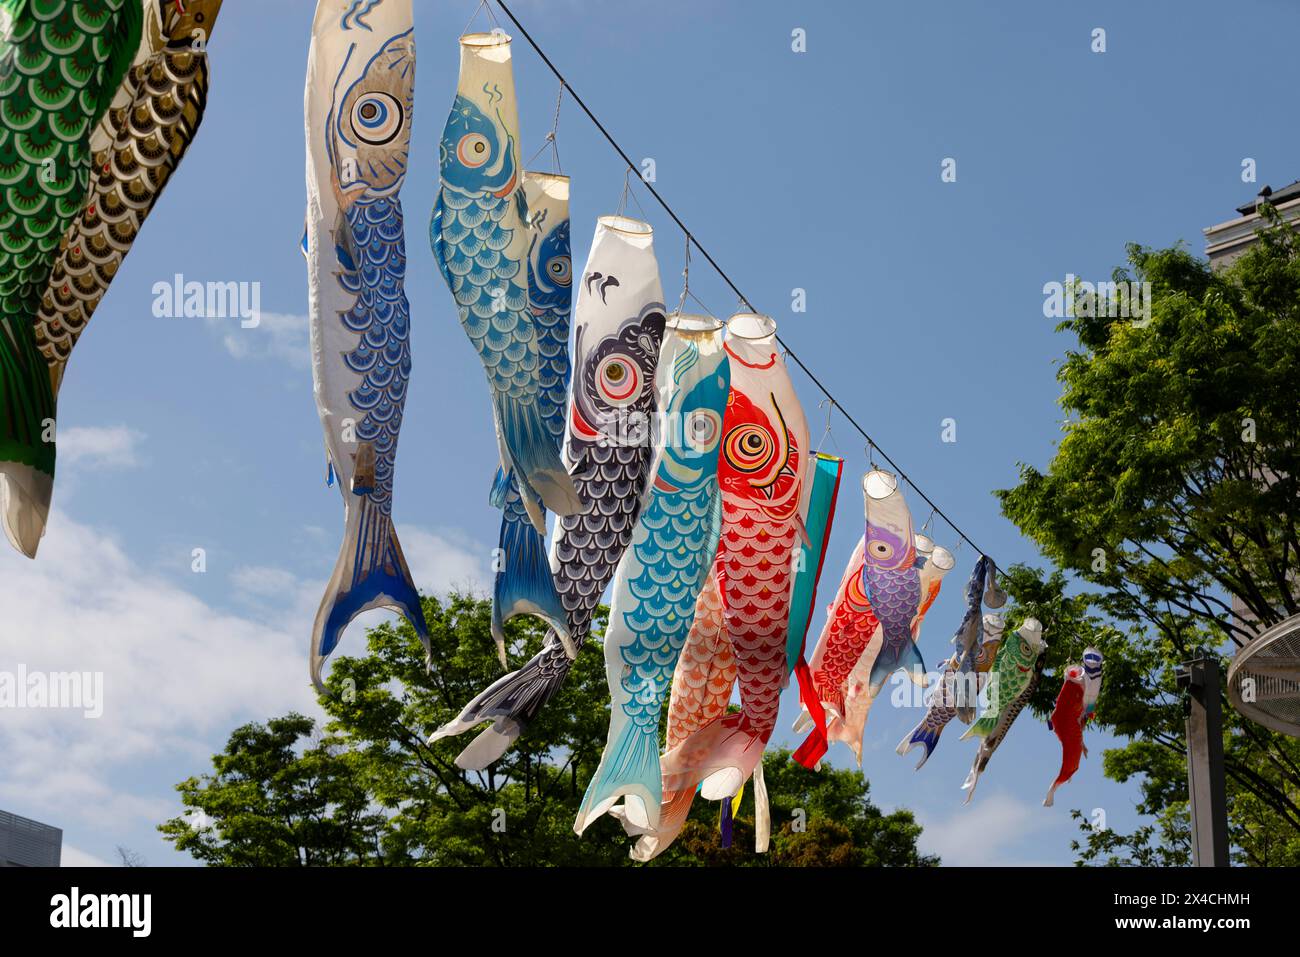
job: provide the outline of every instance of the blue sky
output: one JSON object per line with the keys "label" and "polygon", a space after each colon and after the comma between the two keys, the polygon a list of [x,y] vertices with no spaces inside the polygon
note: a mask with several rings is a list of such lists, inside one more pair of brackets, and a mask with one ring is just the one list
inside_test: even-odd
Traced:
{"label": "blue sky", "polygon": [[[1046,464],[1058,432],[1056,361],[1068,344],[1043,314],[1043,285],[1070,274],[1101,281],[1123,260],[1125,242],[1203,248],[1202,227],[1227,219],[1266,182],[1278,187],[1300,177],[1300,130],[1292,123],[1293,45],[1300,14],[1290,2],[909,4],[516,0],[515,11],[633,158],[654,158],[658,187],[747,295],[905,470],[1003,566],[1039,556],[999,512],[991,491],[1014,483],[1018,462]],[[297,245],[304,218],[302,84],[313,6],[310,0],[227,2],[211,41],[213,86],[204,125],[72,359],[60,401],[60,465],[50,529],[37,562],[0,553],[0,668],[104,671],[104,717],[57,712],[6,712],[0,718],[0,806],[65,828],[65,862],[111,861],[115,844],[131,846],[153,864],[186,863],[153,830],[178,809],[173,783],[202,771],[235,725],[296,709],[318,714],[307,684],[309,627],[341,535],[341,502],[328,488],[306,350],[306,273]],[[411,173],[405,187],[414,368],[398,460],[394,513],[418,584],[427,591],[485,582],[499,517],[485,499],[496,450],[480,365],[460,327],[426,242],[440,131],[456,85],[458,35],[475,4],[416,1],[417,87]],[[864,766],[879,805],[913,807],[927,830],[921,844],[950,863],[1069,864],[1070,808],[1105,808],[1111,827],[1132,828],[1134,790],[1100,776],[1102,739],[1051,810],[1038,805],[1060,762],[1057,740],[1032,716],[1018,721],[965,809],[960,788],[974,748],[950,733],[921,773],[892,750],[918,713],[878,705],[868,725]],[[574,260],[584,259],[596,217],[619,203],[621,164],[574,105],[566,102],[559,126],[560,155],[573,181]],[[152,285],[179,272],[188,280],[260,282],[263,323],[253,330],[228,320],[154,318]],[[861,527],[858,480],[867,463],[860,440],[839,420],[826,447],[849,460],[813,634]],[[525,157],[543,144],[558,85],[520,38],[514,57]],[[927,622],[921,649],[934,661],[958,624],[961,587],[976,554],[967,546]],[[656,235],[666,296],[680,292],[682,236],[641,192]],[[695,256],[691,289],[720,316],[732,311],[735,299]],[[794,372],[815,435],[824,425],[813,387]],[[788,745],[797,702],[787,693],[777,740]],[[360,649],[364,620],[344,638],[342,653]],[[807,289],[807,313],[790,312],[793,288]],[[1257,161],[1258,184],[1240,181],[1243,158]],[[957,419],[957,442],[941,442],[941,420]],[[955,158],[957,182],[940,182],[940,163]],[[807,31],[807,53],[791,52],[793,29]],[[1106,29],[1106,53],[1090,52],[1095,27]],[[192,549],[206,549],[206,573],[191,571]]]}

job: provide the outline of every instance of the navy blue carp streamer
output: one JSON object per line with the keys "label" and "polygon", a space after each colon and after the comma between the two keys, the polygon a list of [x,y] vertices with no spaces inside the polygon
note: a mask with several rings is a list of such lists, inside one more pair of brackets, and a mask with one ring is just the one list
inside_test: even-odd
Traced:
{"label": "navy blue carp streamer", "polygon": [[406,172],[413,101],[415,61],[411,0],[319,0],[314,21],[305,94],[308,204],[303,250],[308,260],[311,338],[315,395],[324,433],[331,477],[336,477],[345,508],[344,539],[312,629],[310,668],[313,683],[323,691],[321,668],[353,618],[366,609],[386,607],[405,615],[428,647],[428,632],[417,593],[393,525],[392,504],[396,450],[411,369],[409,304],[403,288],[406,264],[400,191]]}
{"label": "navy blue carp streamer", "polygon": [[[524,180],[530,238],[527,263],[529,314],[534,324],[538,351],[539,388],[538,396],[542,417],[557,452],[562,448],[565,432],[565,410],[570,378],[569,336],[572,299],[572,274],[569,212],[569,177],[529,171]],[[531,613],[544,618],[557,633],[571,654],[577,653],[570,640],[568,621],[555,588],[544,540],[529,517],[515,476],[498,469],[492,502],[503,510],[496,558],[493,597],[492,631],[501,661],[505,667],[504,622],[517,615]]]}
{"label": "navy blue carp streamer", "polygon": [[[651,226],[619,215],[599,219],[587,261],[578,281],[573,321],[572,381],[565,426],[564,462],[585,505],[580,513],[559,518],[549,557],[556,589],[568,623],[569,638],[576,650],[588,636],[593,614],[630,541],[653,456],[650,429],[657,402],[655,382],[666,318]],[[558,630],[550,631],[540,652],[520,668],[502,677],[468,703],[458,716],[436,732],[433,739],[463,733],[486,721],[492,722],[456,759],[461,768],[482,769],[505,752],[562,685],[573,662]]]}
{"label": "navy blue carp streamer", "polygon": [[[440,270],[455,300],[462,326],[483,364],[489,385],[502,471],[517,480],[523,506],[540,536],[546,533],[544,507],[562,516],[582,511],[582,502],[561,461],[555,441],[544,419],[537,323],[530,314],[527,266],[530,243],[528,208],[518,143],[518,124],[509,37],[497,32],[462,36],[459,87],[440,142],[440,183],[430,224],[430,242]],[[493,482],[492,502],[501,504],[500,483]]]}

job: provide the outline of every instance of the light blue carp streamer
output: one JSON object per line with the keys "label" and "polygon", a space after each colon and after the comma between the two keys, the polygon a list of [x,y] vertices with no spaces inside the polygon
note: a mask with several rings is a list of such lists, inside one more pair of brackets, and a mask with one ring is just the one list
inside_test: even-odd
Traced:
{"label": "light blue carp streamer", "polygon": [[681,423],[682,435],[695,437],[689,444],[668,436],[628,549],[616,577],[605,646],[607,679],[612,695],[610,725],[603,756],[586,792],[574,828],[579,834],[622,795],[639,800],[652,821],[656,821],[661,793],[658,724],[678,658],[690,631],[699,594],[713,563],[721,527],[721,499],[717,475],[717,450],[730,384],[730,366],[721,348],[704,356],[693,341],[675,359],[672,375],[676,390],[667,407],[666,423]]}
{"label": "light blue carp streamer", "polygon": [[[517,162],[515,138],[501,118],[491,119],[478,104],[458,93],[440,143],[441,182],[430,225],[430,246],[457,305],[462,326],[482,361],[491,390],[503,468],[519,479],[523,504],[539,533],[545,534],[545,520],[535,500],[559,514],[573,514],[582,506],[564,467],[541,409],[538,339],[535,323],[529,313],[527,265],[516,232],[526,229],[528,210]],[[488,100],[496,105],[503,95],[496,86],[484,86]],[[494,483],[493,500],[501,504],[504,492]]]}

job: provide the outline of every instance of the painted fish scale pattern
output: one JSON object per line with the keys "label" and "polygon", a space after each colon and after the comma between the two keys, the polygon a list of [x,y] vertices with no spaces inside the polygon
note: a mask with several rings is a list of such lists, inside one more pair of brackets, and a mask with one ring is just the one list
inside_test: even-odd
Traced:
{"label": "painted fish scale pattern", "polygon": [[63,366],[114,277],[146,218],[196,133],[205,108],[209,81],[207,54],[184,48],[167,50],[132,69],[123,83],[129,90],[128,105],[114,110],[109,120],[113,142],[93,155],[90,193],[86,204],[64,238],[37,316],[36,333],[38,346],[51,367]]}
{"label": "painted fish scale pattern", "polygon": [[724,584],[724,622],[734,650],[743,711],[752,729],[766,741],[775,724],[780,694],[786,675],[785,646],[790,597],[792,556],[796,532],[793,521],[774,521],[747,507],[724,500],[724,518],[718,561]]}
{"label": "painted fish scale pattern", "polygon": [[106,76],[125,52],[132,17],[141,17],[138,0],[30,0],[8,25],[0,74],[0,460],[18,462],[52,476],[55,464],[55,444],[44,440],[44,423],[55,418],[55,403],[47,364],[38,350],[32,324],[53,267],[61,238],[83,206],[88,186],[89,133],[110,84],[115,92],[119,78]]}
{"label": "painted fish scale pattern", "polygon": [[989,706],[966,734],[992,735],[1001,722],[1003,714],[1013,702],[1017,700],[1024,688],[1031,680],[1034,663],[1036,656],[1027,641],[1018,635],[1004,641],[993,663],[991,679],[996,679],[989,692]]}
{"label": "painted fish scale pattern", "polygon": [[[570,287],[564,286],[544,289],[536,280],[533,269],[529,267],[528,274],[530,312],[533,318],[538,364],[538,381],[537,402],[545,426],[557,449],[561,447],[566,429],[565,414],[571,367],[568,344],[571,308]],[[508,479],[505,510],[510,520],[521,524],[530,522],[522,505],[517,478],[512,471]],[[557,225],[545,238],[545,243],[569,250],[569,219]]]}
{"label": "painted fish scale pattern", "polygon": [[920,588],[919,577],[915,574],[900,574],[894,571],[876,568],[869,562],[864,564],[864,578],[875,614],[885,628],[886,643],[893,644],[911,640],[910,624],[917,612],[920,601]]}
{"label": "painted fish scale pattern", "polygon": [[861,548],[854,554],[830,609],[825,629],[824,647],[819,665],[813,672],[813,680],[821,700],[837,709],[841,715],[845,714],[846,681],[865,651],[879,624],[862,587],[862,573],[865,562]]}
{"label": "painted fish scale pattern", "polygon": [[391,197],[356,203],[346,214],[358,260],[355,271],[341,271],[339,283],[357,299],[340,318],[346,328],[361,335],[356,347],[343,358],[349,369],[363,377],[359,385],[348,395],[353,406],[364,415],[356,425],[356,441],[373,443],[375,454],[375,483],[369,498],[385,517],[391,516],[395,455],[411,369],[409,306],[402,286],[406,263],[401,202]]}
{"label": "painted fish scale pattern", "polygon": [[26,14],[17,20],[6,45],[7,69],[0,70],[0,189],[4,190],[0,213],[0,309],[6,317],[32,316],[45,288],[55,252],[67,226],[80,210],[88,188],[88,135],[100,95],[97,82],[112,53],[112,31],[124,6],[139,0],[30,0]]}
{"label": "painted fish scale pattern", "polygon": [[700,594],[693,623],[674,675],[670,700],[665,750],[671,750],[689,736],[725,713],[736,677],[737,667],[732,647],[723,627],[723,608],[720,588],[716,574],[710,576]]}
{"label": "painted fish scale pattern", "polygon": [[[535,278],[531,268],[528,274],[530,307],[534,322],[538,363],[538,404],[544,422],[559,447],[565,435],[566,423],[565,415],[571,368],[569,349],[571,305],[571,288],[567,285],[544,288]],[[567,259],[570,242],[570,222],[566,218],[544,237],[543,248],[562,251]]]}
{"label": "painted fish scale pattern", "polygon": [[512,243],[514,228],[502,225],[512,202],[521,207],[524,203],[522,189],[509,199],[492,196],[474,196],[442,189],[440,226],[445,258],[444,265],[465,331],[482,359],[493,391],[519,399],[536,399],[538,357],[534,327],[527,316],[528,296],[522,262],[510,260],[503,253]]}
{"label": "painted fish scale pattern", "polygon": [[976,770],[983,773],[992,755],[1000,745],[1017,717],[1028,703],[1036,690],[1041,679],[1044,657],[1040,655],[1033,664],[1024,686],[1005,708],[1001,709],[991,731],[980,744],[975,761]]}
{"label": "painted fish scale pattern", "polygon": [[[583,513],[561,517],[555,553],[558,568],[555,574],[556,587],[569,620],[572,639],[578,644],[587,637],[592,616],[630,541],[640,507],[640,494],[652,454],[650,446],[603,446],[593,443],[583,451],[588,470],[573,477],[579,496],[590,505]],[[557,653],[567,661],[562,648],[556,648]]]}
{"label": "painted fish scale pattern", "polygon": [[717,495],[716,481],[705,481],[693,489],[684,489],[674,495],[655,495],[639,519],[647,534],[644,541],[631,545],[642,569],[629,583],[630,592],[637,600],[636,607],[623,618],[634,639],[619,650],[625,667],[620,686],[632,697],[623,707],[625,714],[645,733],[655,733],[679,653],[685,642],[697,597],[692,582],[697,582],[714,524],[710,519]]}

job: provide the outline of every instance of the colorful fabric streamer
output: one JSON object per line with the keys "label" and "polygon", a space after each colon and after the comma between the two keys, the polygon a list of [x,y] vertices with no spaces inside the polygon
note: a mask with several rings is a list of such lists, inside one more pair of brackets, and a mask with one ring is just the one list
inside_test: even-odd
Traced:
{"label": "colorful fabric streamer", "polygon": [[[954,653],[943,665],[938,681],[927,696],[926,711],[921,721],[897,746],[897,754],[906,754],[918,744],[925,749],[915,769],[924,765],[936,747],[943,730],[952,719],[960,716],[959,700],[975,701],[983,689],[1002,639],[1004,624],[1000,615],[988,614],[983,617],[981,642],[975,653],[971,672],[961,673],[959,667],[959,651]],[[958,686],[962,681],[974,685],[963,698],[959,693]]]}
{"label": "colorful fabric streamer", "polygon": [[660,853],[673,842],[683,825],[697,787],[706,800],[730,799],[753,773],[775,726],[780,693],[788,677],[785,658],[794,550],[803,527],[804,485],[809,445],[808,425],[779,351],[775,323],[767,316],[740,313],[729,321],[726,347],[732,363],[732,388],[726,411],[719,471],[723,505],[723,526],[715,572],[720,586],[723,627],[733,649],[742,711],[716,717],[662,756],[664,800],[658,831],[640,835],[632,856],[643,861]]}
{"label": "colorful fabric streamer", "polygon": [[[570,377],[569,336],[572,282],[569,211],[569,178],[563,175],[525,172],[524,181],[530,239],[527,261],[529,314],[534,325],[538,356],[538,400],[542,418],[558,453],[565,437],[565,407]],[[516,476],[498,469],[492,502],[503,509],[498,546],[500,563],[494,578],[491,629],[502,665],[506,665],[504,622],[519,614],[534,613],[548,622],[572,656],[577,652],[569,634],[568,618],[557,595],[546,552],[545,538],[535,528],[523,503]]]}
{"label": "colorful fabric streamer", "polygon": [[[631,539],[654,453],[649,432],[657,401],[655,383],[665,324],[663,296],[650,225],[623,217],[600,218],[578,287],[574,313],[572,393],[566,425],[565,462],[586,505],[581,513],[560,517],[550,553],[555,585],[568,618],[570,638],[579,647],[588,635],[592,616]],[[494,721],[456,758],[460,768],[481,769],[499,757],[561,687],[572,662],[557,633],[550,632],[541,651],[517,671],[503,676],[473,699],[456,718],[437,731],[430,740],[464,732],[485,721]]]}
{"label": "colorful fabric streamer", "polygon": [[[509,37],[500,32],[462,35],[459,86],[440,143],[440,185],[430,224],[430,239],[435,258],[456,302],[462,325],[483,364],[491,391],[501,468],[519,482],[521,501],[540,536],[546,535],[545,516],[538,502],[559,515],[576,514],[583,506],[543,419],[537,332],[529,311],[526,267],[530,242],[527,201],[521,177],[517,111]],[[558,619],[551,626],[567,629]],[[500,504],[500,492],[491,497]]]}
{"label": "colorful fabric streamer", "polygon": [[1084,696],[1085,714],[1085,722],[1091,719],[1095,712],[1096,704],[1099,697],[1103,670],[1103,656],[1099,650],[1091,646],[1086,648],[1082,658],[1082,662],[1085,673],[1085,692]]}
{"label": "colorful fabric streamer", "polygon": [[1055,789],[1070,780],[1078,769],[1082,757],[1087,757],[1088,752],[1083,740],[1085,725],[1092,716],[1100,689],[1102,673],[1102,655],[1096,648],[1087,647],[1080,664],[1067,667],[1062,686],[1047,724],[1056,735],[1062,746],[1062,760],[1061,767],[1043,802],[1044,806],[1053,806]]}
{"label": "colorful fabric streamer", "polygon": [[786,647],[787,671],[795,675],[799,685],[801,699],[807,703],[813,729],[808,741],[793,753],[794,760],[808,768],[814,768],[826,750],[826,721],[805,656],[805,642],[825,557],[843,465],[843,459],[817,453],[810,464],[812,472],[805,525],[809,541],[800,545],[796,558],[796,573],[792,590],[790,621]]}
{"label": "colorful fabric streamer", "polygon": [[321,669],[351,619],[366,609],[387,606],[405,615],[428,647],[428,629],[392,520],[392,495],[396,451],[411,368],[409,305],[404,291],[405,255],[402,211],[399,196],[407,164],[415,66],[411,0],[376,0],[360,18],[349,0],[319,0],[314,20],[305,91],[308,202],[303,250],[308,262],[311,340],[316,401],[323,428],[331,477],[337,477],[345,508],[344,541],[314,622],[310,668],[312,682],[323,692]]}
{"label": "colorful fabric streamer", "polygon": [[149,215],[195,137],[205,111],[209,85],[208,42],[223,0],[190,0],[181,6],[164,0],[144,0],[145,20],[137,53],[112,102],[90,138],[92,181],[82,210],[64,236],[35,323],[37,345],[49,365],[52,388],[57,397],[70,353],[98,306]]}
{"label": "colorful fabric streamer", "polygon": [[989,562],[986,556],[981,555],[974,566],[966,587],[966,609],[951,643],[955,646],[956,670],[964,679],[952,685],[955,689],[957,714],[964,723],[969,724],[975,720],[976,694],[969,677],[973,672],[975,656],[982,643],[981,625],[982,594],[985,590]]}
{"label": "colorful fabric streamer", "polygon": [[894,474],[873,469],[863,479],[866,524],[863,575],[865,592],[881,625],[882,643],[870,673],[870,691],[874,697],[892,673],[900,668],[906,670],[914,683],[924,684],[924,662],[916,645],[913,627],[921,601],[920,571],[915,566],[916,551],[911,515]]}
{"label": "colorful fabric streamer", "polygon": [[660,451],[629,548],[618,567],[604,643],[607,678],[611,696],[611,716],[606,746],[578,813],[574,831],[579,834],[624,796],[623,813],[628,824],[653,831],[658,826],[661,795],[658,726],[678,658],[692,623],[696,603],[717,551],[720,527],[718,454],[734,363],[723,348],[721,323],[708,317],[676,315],[669,321],[661,361],[661,404],[665,412]]}
{"label": "colorful fabric streamer", "polygon": [[144,21],[142,0],[0,0],[0,46],[3,50],[3,109],[0,113],[0,154],[4,159],[0,239],[0,524],[13,547],[34,559],[46,525],[53,490],[56,405],[49,364],[39,350],[34,325],[66,232],[83,209],[90,184],[91,139],[139,50]]}
{"label": "colorful fabric streamer", "polygon": [[988,707],[976,722],[962,735],[962,740],[976,735],[982,739],[971,769],[961,788],[968,792],[964,804],[972,799],[979,777],[1040,682],[1047,645],[1042,637],[1042,625],[1035,619],[1029,618],[1019,627],[1016,638],[1002,641],[993,664]]}
{"label": "colorful fabric streamer", "polygon": [[[845,681],[866,650],[879,625],[864,589],[863,570],[865,562],[865,538],[860,538],[851,555],[835,596],[828,610],[827,620],[810,660],[810,666],[817,697],[834,719],[845,714]],[[810,711],[809,703],[804,701],[804,711]],[[794,728],[801,731],[802,719]]]}

